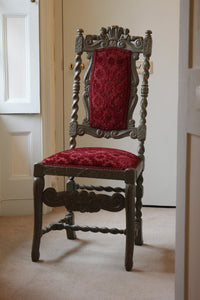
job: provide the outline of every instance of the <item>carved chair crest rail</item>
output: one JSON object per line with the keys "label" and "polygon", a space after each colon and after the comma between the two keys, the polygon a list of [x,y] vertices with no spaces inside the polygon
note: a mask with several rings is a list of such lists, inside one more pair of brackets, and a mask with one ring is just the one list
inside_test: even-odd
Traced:
{"label": "carved chair crest rail", "polygon": [[[70,149],[55,154],[34,165],[34,230],[32,250],[32,261],[39,261],[39,255],[40,242],[42,235],[52,230],[66,230],[68,239],[76,239],[75,231],[86,231],[117,234],[124,234],[126,239],[125,254],[125,267],[128,272],[132,269],[134,244],[143,245],[142,228],[142,211],[144,156],[145,149],[144,144],[146,137],[146,124],[149,69],[150,67],[149,61],[151,54],[152,42],[150,29],[146,32],[144,37],[129,35],[129,29],[116,26],[106,28],[100,28],[100,35],[83,35],[83,30],[78,28],[75,43],[75,59],[72,112],[69,131],[70,135]],[[117,212],[125,208],[126,221],[125,229],[92,227],[75,225],[73,211],[88,212],[97,212],[102,209],[112,212]],[[137,139],[139,144],[137,155],[118,149],[99,147],[86,147],[80,148],[76,147],[76,137],[85,135],[85,133],[97,138],[120,139],[128,136],[132,139]],[[42,211],[43,203],[51,207],[65,206],[68,212],[64,218],[42,229]],[[78,117],[82,53],[86,51],[89,62],[84,78],[84,84],[83,101],[86,113],[82,123],[78,124]],[[75,182],[75,177],[122,180],[125,184],[125,188],[105,186],[81,185]],[[44,188],[45,184],[44,179],[45,175],[68,176],[66,191],[58,192],[53,188]],[[139,82],[139,77],[136,67],[136,62],[141,54],[143,55],[144,63],[144,71],[141,78],[140,111],[140,121],[136,128],[133,114],[138,101],[137,91]],[[99,193],[103,191],[111,194]]]}

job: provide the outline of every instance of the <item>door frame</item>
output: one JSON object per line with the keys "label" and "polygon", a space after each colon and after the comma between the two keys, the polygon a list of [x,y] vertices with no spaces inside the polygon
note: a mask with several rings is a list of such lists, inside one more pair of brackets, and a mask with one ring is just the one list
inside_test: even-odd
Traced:
{"label": "door frame", "polygon": [[187,169],[187,142],[186,125],[187,103],[187,94],[186,90],[187,78],[186,71],[188,68],[188,59],[189,55],[188,48],[184,46],[188,44],[189,40],[189,0],[180,0],[180,23],[179,46],[179,90],[178,113],[178,137],[177,150],[177,190],[176,213],[176,240],[175,263],[175,299],[185,299],[185,279],[186,274],[185,272],[186,262],[185,264],[186,255],[185,251],[186,237],[185,231],[186,227],[186,195],[187,191],[186,187],[187,177],[186,179]]}
{"label": "door frame", "polygon": [[[194,33],[199,33],[194,30],[192,25],[193,21],[192,9],[194,4],[193,0],[180,0],[180,27],[179,58],[179,94],[178,117],[178,139],[177,172],[177,203],[176,226],[176,245],[175,268],[175,299],[188,299],[188,287],[189,279],[188,275],[189,267],[189,250],[193,245],[189,239],[190,220],[189,216],[190,212],[190,182],[192,178],[190,174],[191,168],[191,152],[191,135],[196,135],[200,136],[200,128],[199,113],[197,115],[193,106],[195,82],[191,78],[196,79],[190,76],[197,71],[192,65],[193,51],[191,46],[193,42],[192,37]],[[196,228],[196,235],[198,233],[199,228]]]}
{"label": "door frame", "polygon": [[[42,128],[43,144],[43,157],[46,157],[54,153],[64,150],[64,126],[63,113],[64,97],[63,82],[64,78],[63,61],[63,25],[62,12],[63,0],[43,0],[39,2],[40,48],[40,74],[41,96]],[[62,189],[64,185],[64,179],[59,177],[52,177],[50,184],[59,189]]]}

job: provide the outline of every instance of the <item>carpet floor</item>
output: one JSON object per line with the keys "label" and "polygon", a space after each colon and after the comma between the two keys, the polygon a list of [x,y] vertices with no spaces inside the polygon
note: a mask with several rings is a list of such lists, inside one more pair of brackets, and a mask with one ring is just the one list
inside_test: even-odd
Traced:
{"label": "carpet floor", "polygon": [[[29,216],[19,217],[0,217],[0,300],[6,300],[10,299],[19,300],[91,300],[174,300],[174,263],[175,241],[175,208],[155,208],[143,207],[143,220],[144,246],[135,246],[134,253],[134,269],[130,272],[126,272],[124,268],[124,259],[125,237],[121,235],[77,232],[78,239],[73,241],[66,239],[65,231],[51,232],[42,237],[40,252],[40,261],[36,263],[31,262],[30,253],[32,239],[33,217]],[[124,211],[114,214],[103,211],[96,214],[87,214],[76,213],[76,223],[82,225],[91,225],[124,228]],[[44,216],[44,226],[63,217],[65,212],[62,208],[56,208],[49,214]]]}

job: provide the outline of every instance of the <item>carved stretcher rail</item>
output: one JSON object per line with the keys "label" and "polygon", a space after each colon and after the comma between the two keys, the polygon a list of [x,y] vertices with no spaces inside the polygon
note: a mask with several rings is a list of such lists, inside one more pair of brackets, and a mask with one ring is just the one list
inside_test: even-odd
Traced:
{"label": "carved stretcher rail", "polygon": [[59,222],[57,223],[53,223],[46,227],[42,230],[42,235],[49,232],[53,230],[57,230],[70,229],[74,231],[82,231],[86,232],[90,231],[94,233],[99,233],[97,232],[103,233],[120,234],[126,234],[126,230],[122,229],[113,228],[101,227],[95,227],[97,226],[92,227],[86,226],[72,225],[60,223]]}
{"label": "carved stretcher rail", "polygon": [[80,192],[76,191],[68,192],[70,191],[62,192],[58,192],[53,188],[47,188],[43,193],[42,199],[45,204],[51,207],[65,206],[69,211],[92,212],[97,212],[102,209],[109,211],[116,212],[122,210],[125,206],[125,200],[124,196],[118,193],[115,193],[111,196],[103,194],[96,194],[93,192],[88,193],[87,191],[82,191]]}
{"label": "carved stretcher rail", "polygon": [[121,192],[125,192],[125,189],[123,188],[118,187],[114,188],[109,186],[104,187],[102,186],[97,186],[89,185],[85,186],[87,185],[82,185],[76,184],[75,187],[77,189],[82,189],[91,190],[89,191],[94,190],[99,191],[114,192],[120,193]]}
{"label": "carved stretcher rail", "polygon": [[[71,225],[67,224],[67,218],[65,218],[57,222],[51,224],[43,229],[42,230],[42,235],[47,233],[53,230],[57,231],[65,229],[70,229],[74,231],[81,231],[86,232],[90,231],[94,233],[105,233],[118,234],[122,234],[126,235],[126,230],[124,229],[111,228],[103,227],[97,227],[95,226],[91,227],[87,226]],[[136,220],[135,223],[135,233],[136,235],[139,228],[139,222],[138,224]]]}
{"label": "carved stretcher rail", "polygon": [[[90,231],[94,233],[105,233],[118,234],[122,234],[126,235],[126,229],[109,228],[105,227],[97,227],[95,226],[91,227],[87,226],[71,225],[67,224],[68,222],[68,217],[66,216],[65,218],[60,220],[61,221],[55,222],[53,223],[43,229],[42,230],[42,235],[43,235],[53,230],[57,230],[70,229],[74,231],[81,231],[86,232]],[[139,228],[139,224],[135,219],[135,233],[137,236],[137,232]]]}

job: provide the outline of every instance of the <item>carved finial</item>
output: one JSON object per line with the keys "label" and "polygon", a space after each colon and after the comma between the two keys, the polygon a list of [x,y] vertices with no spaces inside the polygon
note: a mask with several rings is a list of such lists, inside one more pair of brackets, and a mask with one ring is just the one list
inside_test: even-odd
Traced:
{"label": "carved finial", "polygon": [[115,25],[115,26],[108,27],[107,29],[108,37],[114,39],[119,39],[121,35],[122,33],[123,35],[123,28],[121,27],[119,27]]}
{"label": "carved finial", "polygon": [[150,30],[146,30],[145,32],[145,36],[150,36],[152,33],[152,31]]}
{"label": "carved finial", "polygon": [[76,37],[75,44],[75,53],[78,54],[82,54],[83,48],[83,31],[84,33],[83,29],[77,29],[77,33],[78,33]]}
{"label": "carved finial", "polygon": [[118,27],[116,30],[116,33],[118,40],[120,37],[123,33],[123,28],[122,27]]}
{"label": "carved finial", "polygon": [[107,27],[106,31],[107,31],[108,36],[111,37],[111,27]]}
{"label": "carved finial", "polygon": [[151,56],[152,44],[152,40],[151,36],[152,32],[151,30],[147,30],[145,33],[144,44],[144,53],[143,51],[144,56],[149,57]]}
{"label": "carved finial", "polygon": [[124,32],[124,35],[128,35],[129,33],[129,29],[127,28],[125,28],[123,32]]}
{"label": "carved finial", "polygon": [[102,27],[101,26],[100,33],[103,35],[107,34],[106,33],[106,28]]}
{"label": "carved finial", "polygon": [[77,33],[80,35],[82,35],[84,31],[83,29],[77,29]]}
{"label": "carved finial", "polygon": [[124,28],[124,30],[122,27],[123,33],[123,35],[122,33],[120,38],[122,39],[129,40],[130,40],[129,31],[129,29],[128,28]]}
{"label": "carved finial", "polygon": [[101,27],[100,32],[100,34],[99,38],[104,40],[105,39],[107,38],[107,32],[106,28],[102,27]]}

